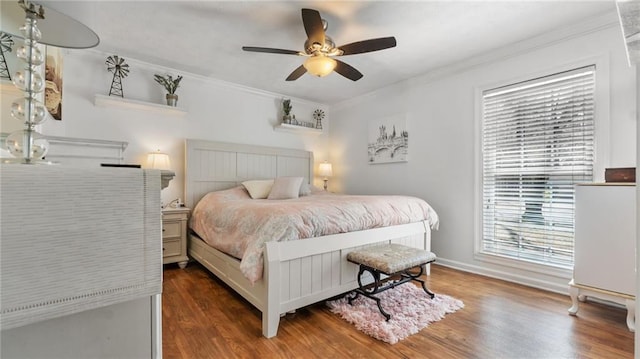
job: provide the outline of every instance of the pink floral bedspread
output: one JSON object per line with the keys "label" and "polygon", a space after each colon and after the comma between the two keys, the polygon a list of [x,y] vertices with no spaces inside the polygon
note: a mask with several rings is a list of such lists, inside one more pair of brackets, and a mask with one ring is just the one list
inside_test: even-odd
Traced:
{"label": "pink floral bedspread", "polygon": [[254,283],[262,277],[263,267],[263,252],[267,241],[284,241],[315,237],[427,220],[433,230],[438,228],[438,217],[435,211],[422,199],[406,196],[373,196],[339,195],[322,192],[315,192],[308,196],[285,200],[251,199],[244,187],[236,187],[228,190],[212,192],[203,197],[193,210],[189,226],[209,245],[232,256],[241,259],[240,268],[245,277]]}

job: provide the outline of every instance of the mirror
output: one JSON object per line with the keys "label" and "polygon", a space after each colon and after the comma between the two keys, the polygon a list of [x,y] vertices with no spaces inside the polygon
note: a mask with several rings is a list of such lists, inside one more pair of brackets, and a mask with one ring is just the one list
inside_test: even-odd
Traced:
{"label": "mirror", "polygon": [[625,40],[625,42],[629,63],[631,65],[640,63],[640,1],[617,1],[616,3],[620,22]]}
{"label": "mirror", "polygon": [[[99,44],[99,38],[95,32],[83,24],[72,18],[66,15],[49,8],[44,8],[44,19],[37,20],[37,25],[43,35],[38,42],[42,44],[65,48],[72,48],[79,49],[95,47]],[[17,0],[13,1],[3,1],[0,1],[0,30],[11,35],[15,38],[23,38],[19,29],[25,24],[25,11],[19,4]],[[30,3],[39,6],[38,4],[32,2]]]}

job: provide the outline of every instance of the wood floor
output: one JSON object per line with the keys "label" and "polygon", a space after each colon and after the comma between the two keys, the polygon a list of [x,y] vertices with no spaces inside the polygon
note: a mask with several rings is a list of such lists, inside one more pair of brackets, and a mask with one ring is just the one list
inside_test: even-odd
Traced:
{"label": "wood floor", "polygon": [[627,330],[625,322],[626,310],[592,302],[582,303],[577,318],[567,315],[571,300],[565,296],[434,265],[427,281],[430,289],[437,293],[447,294],[463,300],[465,307],[393,346],[368,337],[329,311],[322,302],[300,310],[281,319],[277,338],[267,339],[261,336],[261,313],[198,264],[192,262],[184,271],[173,265],[165,265],[163,301],[163,358],[435,358],[633,358],[634,335]]}

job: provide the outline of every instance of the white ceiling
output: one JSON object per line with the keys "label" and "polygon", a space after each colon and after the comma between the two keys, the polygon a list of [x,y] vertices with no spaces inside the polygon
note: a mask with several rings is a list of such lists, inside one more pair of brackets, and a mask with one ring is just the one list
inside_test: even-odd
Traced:
{"label": "white ceiling", "polygon": [[[610,1],[292,1],[62,1],[41,1],[45,5],[75,18],[93,29],[100,37],[99,50],[164,66],[191,73],[235,83],[254,88],[326,104],[333,104],[409,78],[425,74],[453,63],[460,62],[585,19],[616,12],[615,2]],[[356,83],[335,73],[323,78],[317,78],[307,74],[292,83],[284,79],[305,60],[301,56],[243,52],[241,46],[254,46],[301,50],[306,37],[299,10],[304,7],[317,9],[329,24],[327,32],[338,45],[377,37],[396,36],[397,47],[377,52],[340,57],[365,75]]]}

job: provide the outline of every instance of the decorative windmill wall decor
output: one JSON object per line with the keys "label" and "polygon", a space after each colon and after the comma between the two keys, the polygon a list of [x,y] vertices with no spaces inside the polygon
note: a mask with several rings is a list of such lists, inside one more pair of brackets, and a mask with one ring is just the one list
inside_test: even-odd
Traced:
{"label": "decorative windmill wall decor", "polygon": [[5,32],[0,32],[0,78],[4,78],[10,80],[11,80],[10,72],[8,68],[4,54],[11,52],[11,47],[13,46],[14,42],[9,34],[3,33]]}
{"label": "decorative windmill wall decor", "polygon": [[111,97],[111,95],[123,97],[122,79],[128,75],[129,71],[129,65],[124,63],[124,59],[116,55],[112,55],[107,58],[106,63],[108,71],[114,73],[109,94]]}
{"label": "decorative windmill wall decor", "polygon": [[313,113],[313,117],[316,121],[315,128],[318,129],[322,129],[322,120],[324,119],[325,115],[324,111],[320,109],[316,109]]}

